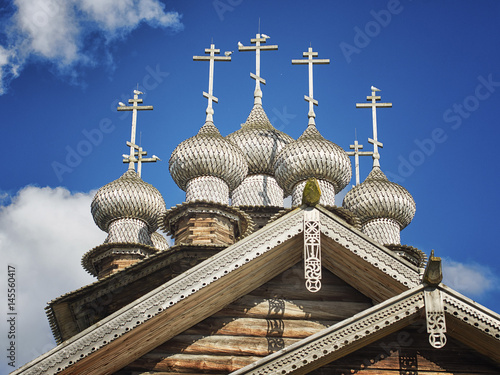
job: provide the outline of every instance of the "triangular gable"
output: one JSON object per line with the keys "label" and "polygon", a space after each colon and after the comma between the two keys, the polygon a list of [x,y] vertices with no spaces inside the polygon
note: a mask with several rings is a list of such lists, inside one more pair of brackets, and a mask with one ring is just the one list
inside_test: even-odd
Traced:
{"label": "triangular gable", "polygon": [[144,373],[150,371],[179,373],[184,372],[195,373],[213,371],[219,373],[229,373],[335,324],[371,307],[372,301],[337,276],[325,269],[322,270],[322,287],[318,292],[312,293],[305,287],[303,261],[298,263],[261,286],[223,308],[211,316],[171,339],[125,367],[117,374]]}
{"label": "triangular gable", "polygon": [[[68,373],[91,374],[109,373],[117,370],[188,328],[292,266],[302,258],[303,212],[316,208],[297,208],[275,221],[156,289],[73,337],[57,347],[19,369],[12,374]],[[321,232],[325,242],[321,245],[325,252],[325,266],[367,295],[373,294],[373,299],[379,301],[418,284],[420,276],[417,268],[369,238],[330,212],[318,206],[320,212]],[[367,288],[362,280],[368,276],[375,286]],[[350,271],[342,276],[341,265],[347,267]]]}
{"label": "triangular gable", "polygon": [[[328,364],[407,326],[423,317],[425,308],[424,295],[425,286],[421,285],[405,292],[307,338],[235,372],[231,375],[284,374],[303,374]],[[449,335],[496,362],[500,364],[500,316],[465,297],[448,287],[441,284],[437,288],[442,293]]]}

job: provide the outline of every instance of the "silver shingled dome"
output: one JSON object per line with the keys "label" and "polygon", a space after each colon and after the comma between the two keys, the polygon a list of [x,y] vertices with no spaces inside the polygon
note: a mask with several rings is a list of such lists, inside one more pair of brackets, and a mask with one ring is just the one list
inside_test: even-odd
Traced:
{"label": "silver shingled dome", "polygon": [[212,122],[206,122],[201,128],[196,136],[194,136],[180,143],[172,153],[169,162],[169,167],[172,178],[181,189],[185,191],[188,181],[197,177],[206,176],[215,176],[225,181],[228,185],[231,191],[238,186],[247,174],[247,164],[244,156],[241,150],[234,144],[222,137],[219,131]]}
{"label": "silver shingled dome", "polygon": [[287,145],[279,154],[274,165],[275,177],[280,186],[284,189],[287,194],[291,194],[294,184],[312,177],[319,179],[328,181],[334,185],[336,194],[342,190],[349,182],[351,178],[351,164],[348,156],[344,150],[333,142],[327,140],[320,134],[315,125],[309,125],[302,135],[295,141]]}
{"label": "silver shingled dome", "polygon": [[95,195],[91,204],[91,212],[95,222],[100,229],[107,232],[109,224],[116,219],[127,218],[140,219],[147,223],[150,232],[154,232],[158,227],[157,220],[165,211],[165,204],[161,195],[157,189],[151,185],[143,181],[134,170],[129,169],[118,179],[100,188]]}
{"label": "silver shingled dome", "polygon": [[246,121],[240,129],[228,135],[226,138],[239,146],[246,158],[248,165],[248,175],[259,174],[275,175],[273,165],[277,155],[284,146],[293,141],[292,137],[274,128],[271,124],[265,112],[260,104],[255,104]]}
{"label": "silver shingled dome", "polygon": [[346,195],[343,202],[343,207],[349,210],[358,216],[363,223],[376,218],[389,218],[395,220],[400,225],[401,229],[405,228],[411,221],[415,215],[416,207],[413,198],[407,190],[401,186],[388,180],[384,173],[379,168],[375,166],[370,173],[364,182],[352,188]]}

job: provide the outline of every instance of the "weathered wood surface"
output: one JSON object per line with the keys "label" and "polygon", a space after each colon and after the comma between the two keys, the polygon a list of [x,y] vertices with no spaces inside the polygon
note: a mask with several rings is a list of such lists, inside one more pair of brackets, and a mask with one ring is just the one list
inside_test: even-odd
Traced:
{"label": "weathered wood surface", "polygon": [[213,217],[213,214],[201,213],[194,213],[179,220],[175,234],[176,243],[193,244],[219,244],[230,245],[235,242],[235,230],[234,226],[229,219],[219,216]]}
{"label": "weathered wood surface", "polygon": [[415,324],[388,336],[338,360],[313,371],[309,374],[320,375],[358,374],[363,375],[398,375],[402,374],[415,375],[438,375],[499,374],[500,370],[500,365],[496,365],[492,361],[452,338],[448,338],[449,340],[445,347],[441,349],[435,349],[429,343],[424,324]]}
{"label": "weathered wood surface", "polygon": [[199,374],[206,373],[226,374],[248,365],[258,360],[261,357],[251,356],[235,356],[213,355],[206,355],[176,354],[165,357],[158,354],[154,360],[150,362],[141,358],[133,363],[129,368],[131,370],[146,369],[145,373],[157,375],[156,371],[165,372],[171,374],[171,372],[190,372]]}
{"label": "weathered wood surface", "polygon": [[188,329],[183,333],[193,335],[200,334],[205,335],[209,334],[220,335],[262,336],[278,336],[292,338],[304,338],[316,333],[329,326],[338,322],[336,321],[316,321],[288,320],[284,319],[276,321],[280,324],[282,329],[280,333],[274,333],[277,331],[271,328],[276,319],[269,319],[241,318],[236,319],[230,318],[209,318]]}
{"label": "weathered wood surface", "polygon": [[[167,343],[157,348],[141,358],[147,359],[168,353],[202,354],[221,355],[244,356],[252,355],[259,356],[265,356],[275,351],[272,347],[276,347],[277,337],[252,337],[220,335],[207,336],[197,335],[178,335]],[[279,336],[283,346],[288,346],[300,340],[300,339],[283,338]]]}
{"label": "weathered wood surface", "polygon": [[244,264],[223,277],[219,278],[198,291],[192,298],[182,299],[167,309],[140,324],[133,329],[90,354],[60,372],[61,375],[77,374],[82,375],[108,374],[113,373],[127,366],[133,359],[137,359],[201,321],[209,317],[230,303],[252,291],[299,262],[301,256],[300,237],[296,236],[274,247],[273,251],[265,252],[251,262]]}
{"label": "weathered wood surface", "polygon": [[372,306],[365,302],[329,301],[322,301],[319,304],[318,301],[298,300],[294,300],[279,298],[266,298],[250,296],[245,296],[214,315],[215,316],[250,317],[263,318],[263,319],[277,317],[287,319],[333,320],[343,320]]}
{"label": "weathered wood surface", "polygon": [[330,238],[322,235],[321,240],[324,245],[328,243],[328,246],[323,246],[322,248],[325,254],[323,258],[323,266],[343,279],[347,279],[352,280],[352,286],[366,295],[370,295],[376,302],[382,302],[403,292],[409,289],[398,281],[393,279],[389,279],[383,272],[368,265],[366,261],[361,258],[354,258],[350,256],[350,251],[345,248]]}
{"label": "weathered wood surface", "polygon": [[298,263],[268,282],[228,305],[223,309],[156,348],[127,366],[127,371],[161,371],[166,373],[185,372],[215,373],[224,374],[237,369],[244,363],[249,363],[286,347],[372,306],[371,301],[339,278],[324,269],[321,292],[311,293],[305,288],[303,262]]}

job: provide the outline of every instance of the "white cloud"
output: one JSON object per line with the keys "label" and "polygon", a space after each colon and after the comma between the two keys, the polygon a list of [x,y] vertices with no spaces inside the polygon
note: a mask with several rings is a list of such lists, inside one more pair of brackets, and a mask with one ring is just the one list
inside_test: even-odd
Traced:
{"label": "white cloud", "polygon": [[150,26],[157,27],[170,27],[178,28],[180,24],[177,13],[165,13],[162,4],[155,0],[143,0],[139,1],[133,0],[123,0],[119,1],[113,0],[83,0],[79,3],[82,10],[103,29],[113,33],[121,29],[129,30],[135,28],[141,22],[147,22]]}
{"label": "white cloud", "polygon": [[493,290],[498,287],[498,279],[491,270],[486,266],[473,263],[469,263],[469,264],[457,262],[450,259],[443,259],[443,269],[444,283],[454,289],[470,297],[475,298],[479,297],[488,292]]}
{"label": "white cloud", "polygon": [[110,52],[107,47],[111,41],[125,37],[143,22],[153,27],[169,28],[175,31],[181,30],[183,26],[178,13],[165,11],[165,6],[158,0],[15,0],[16,11],[5,24],[1,32],[5,34],[6,45],[0,47],[0,95],[5,92],[5,85],[13,78],[18,76],[24,65],[37,58],[50,62],[62,73],[70,77],[76,74],[76,66],[90,66],[109,63]]}
{"label": "white cloud", "polygon": [[[16,345],[17,355],[16,368],[46,352],[55,345],[44,311],[47,302],[96,280],[84,271],[80,263],[82,255],[87,251],[103,242],[106,236],[94,223],[90,211],[90,203],[94,193],[83,193],[71,194],[68,190],[61,188],[41,188],[29,186],[23,189],[14,197],[9,205],[0,208],[0,251],[3,265],[0,273],[2,302],[6,303],[7,264],[16,267],[16,290],[17,330]],[[6,332],[6,322],[2,319],[2,332]]]}

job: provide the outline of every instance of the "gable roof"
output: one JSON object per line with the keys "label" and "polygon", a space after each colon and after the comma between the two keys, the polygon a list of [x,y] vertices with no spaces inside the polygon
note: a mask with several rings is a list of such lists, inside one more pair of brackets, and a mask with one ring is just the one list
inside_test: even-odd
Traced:
{"label": "gable roof", "polygon": [[[424,294],[425,286],[421,285],[357,314],[350,318],[336,324],[232,373],[232,375],[283,374],[301,374],[309,372],[346,355],[360,348],[376,341],[422,318],[424,306]],[[500,315],[476,303],[445,285],[441,284],[436,288],[441,291],[444,304],[449,335],[455,338],[479,352],[500,363]]]}
{"label": "gable roof", "polygon": [[364,294],[379,302],[420,285],[420,269],[374,241],[326,209],[318,206],[316,208],[304,207],[295,209],[261,229],[138,299],[17,370],[12,374],[49,374],[62,373],[97,374],[113,372],[214,313],[226,305],[261,285],[298,262],[302,258],[304,213],[309,210],[319,210],[324,265]]}

